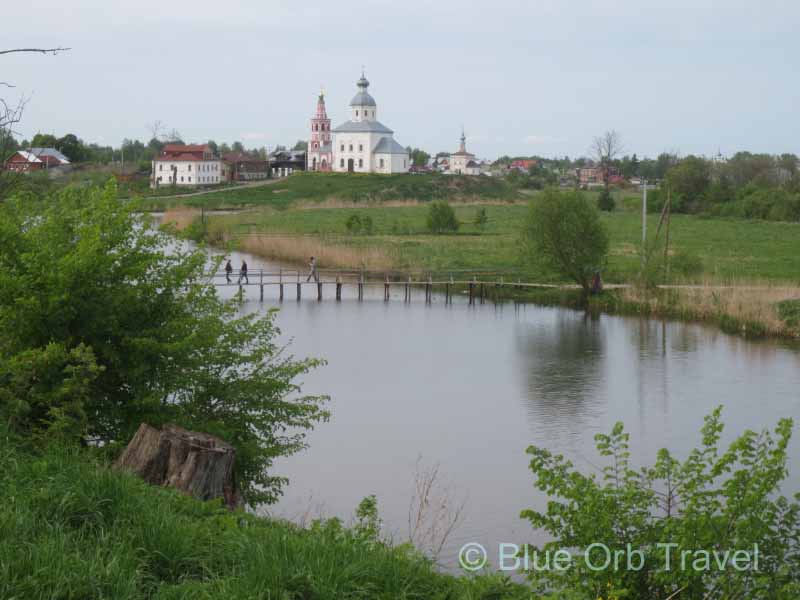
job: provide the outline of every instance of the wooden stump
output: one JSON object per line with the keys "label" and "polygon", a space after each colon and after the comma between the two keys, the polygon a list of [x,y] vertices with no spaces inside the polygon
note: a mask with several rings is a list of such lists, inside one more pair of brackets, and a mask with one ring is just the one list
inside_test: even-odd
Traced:
{"label": "wooden stump", "polygon": [[187,494],[203,500],[222,498],[228,507],[233,508],[240,504],[234,478],[235,449],[229,444],[209,434],[189,431],[174,425],[165,425],[161,431],[143,422],[134,436],[114,465],[116,469],[133,472],[151,484],[173,487]]}

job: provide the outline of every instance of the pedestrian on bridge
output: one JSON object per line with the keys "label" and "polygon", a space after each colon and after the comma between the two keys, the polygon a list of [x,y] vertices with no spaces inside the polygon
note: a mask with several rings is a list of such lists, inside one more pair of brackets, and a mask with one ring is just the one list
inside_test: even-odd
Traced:
{"label": "pedestrian on bridge", "polygon": [[245,260],[243,260],[242,263],[240,270],[239,282],[240,286],[243,279],[244,279],[247,284],[249,285],[248,273],[248,269],[247,264]]}
{"label": "pedestrian on bridge", "polygon": [[315,257],[311,255],[309,265],[310,271],[306,281],[309,282],[313,278],[315,282],[319,283],[319,277],[317,271],[317,265]]}
{"label": "pedestrian on bridge", "polygon": [[233,270],[233,268],[230,259],[228,259],[225,268],[226,277],[226,281],[228,284],[232,283],[231,277]]}

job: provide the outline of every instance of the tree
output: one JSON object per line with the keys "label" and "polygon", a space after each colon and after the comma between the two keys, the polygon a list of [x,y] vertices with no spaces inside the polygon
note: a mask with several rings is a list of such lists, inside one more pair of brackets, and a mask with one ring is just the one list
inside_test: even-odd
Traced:
{"label": "tree", "polygon": [[67,134],[56,140],[54,146],[68,158],[72,162],[80,162],[86,159],[86,152],[83,142],[73,134]]}
{"label": "tree", "polygon": [[292,149],[295,151],[307,151],[308,145],[307,141],[302,140],[298,140]]}
{"label": "tree", "polygon": [[446,201],[432,201],[429,207],[427,218],[427,227],[433,233],[439,234],[449,232],[456,232],[460,226],[452,207]]}
{"label": "tree", "polygon": [[236,141],[232,143],[231,147],[231,151],[235,153],[243,154],[245,153],[245,149],[241,141]]}
{"label": "tree", "polygon": [[426,166],[430,158],[430,154],[418,148],[410,149],[409,147],[409,154],[411,159],[412,165],[420,167]]}
{"label": "tree", "polygon": [[705,200],[705,195],[711,185],[710,166],[705,159],[693,156],[688,156],[667,172],[666,180],[672,192],[675,196],[675,210],[696,212]]}
{"label": "tree", "polygon": [[[568,460],[536,445],[528,448],[537,489],[549,497],[545,510],[525,510],[522,515],[552,540],[540,548],[528,547],[528,553],[572,549],[577,557],[571,569],[529,570],[536,591],[576,599],[616,598],[792,600],[800,593],[800,493],[793,502],[779,495],[780,485],[787,475],[787,449],[793,426],[791,419],[782,419],[772,433],[747,431],[722,452],[719,446],[723,428],[720,407],[705,419],[700,447],[691,451],[683,462],[664,449],[659,451],[654,465],[635,471],[630,459],[629,436],[618,422],[609,433],[594,436],[600,460],[605,462],[600,475],[579,473]],[[736,552],[746,552],[739,565],[749,559],[749,565],[740,570],[730,562]],[[612,555],[608,568],[592,569],[605,563],[606,548]],[[618,568],[613,564],[613,553],[622,551]],[[757,568],[753,563],[756,544],[759,556]],[[681,554],[688,551],[689,561]]]}
{"label": "tree", "polygon": [[604,186],[607,191],[609,186],[609,179],[610,171],[613,162],[622,151],[623,147],[621,136],[614,130],[606,131],[602,136],[593,138],[592,149],[594,157],[602,169]]}
{"label": "tree", "polygon": [[589,292],[594,271],[601,268],[605,262],[609,247],[609,237],[599,218],[599,214],[594,204],[579,191],[563,192],[550,188],[531,201],[523,231],[524,251],[527,256],[543,259],[547,265],[582,287],[585,293]]}
{"label": "tree", "polygon": [[316,360],[297,360],[283,352],[272,312],[264,317],[237,314],[236,304],[220,301],[214,288],[207,284],[205,251],[170,250],[171,236],[150,229],[146,218],[135,213],[135,204],[119,202],[113,183],[103,188],[68,188],[39,201],[26,197],[0,204],[0,312],[0,394],[20,400],[15,403],[0,401],[0,419],[43,436],[68,422],[72,436],[112,452],[127,443],[142,421],[156,427],[169,423],[218,436],[233,445],[237,452],[236,479],[245,500],[250,503],[275,501],[285,480],[268,472],[275,457],[286,456],[304,447],[304,432],[326,416],[323,397],[302,395],[295,378],[322,363]]}

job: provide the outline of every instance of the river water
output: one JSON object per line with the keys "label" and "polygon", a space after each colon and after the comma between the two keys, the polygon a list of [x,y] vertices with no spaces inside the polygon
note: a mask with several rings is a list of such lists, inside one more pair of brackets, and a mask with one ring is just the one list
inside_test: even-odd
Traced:
{"label": "river water", "polygon": [[[302,301],[296,301],[294,285],[288,285],[284,302],[278,303],[276,286],[267,286],[262,304],[256,286],[248,288],[242,311],[265,311],[279,306],[277,322],[293,356],[325,358],[328,363],[303,379],[303,393],[330,395],[331,420],[308,434],[309,449],[275,463],[275,473],[291,480],[280,502],[259,511],[299,522],[321,517],[338,517],[349,523],[362,497],[376,495],[385,534],[400,542],[408,539],[409,515],[418,474],[438,466],[439,475],[432,500],[447,498],[452,506],[463,506],[461,518],[438,557],[443,569],[456,570],[458,549],[472,541],[494,549],[500,543],[542,542],[545,538],[518,517],[521,509],[544,508],[546,499],[534,489],[525,449],[535,444],[564,455],[585,472],[596,472],[604,463],[594,450],[594,434],[609,432],[615,421],[625,422],[635,463],[651,465],[659,448],[666,447],[681,458],[698,444],[703,417],[722,404],[726,443],[746,429],[772,428],[781,417],[800,417],[800,351],[774,342],[749,342],[700,325],[603,315],[592,318],[579,311],[506,303],[469,306],[466,298],[456,297],[450,306],[437,296],[426,306],[420,289],[408,305],[399,286],[385,303],[382,286],[366,289],[364,302],[357,302],[355,286],[345,286],[342,302],[333,301],[333,286],[328,286],[320,303],[311,287],[305,287]],[[800,453],[795,439],[789,449],[794,454],[783,493],[800,492]],[[245,257],[251,270],[279,268],[254,256],[232,253],[235,268]],[[219,288],[221,297],[233,297],[236,286]]]}

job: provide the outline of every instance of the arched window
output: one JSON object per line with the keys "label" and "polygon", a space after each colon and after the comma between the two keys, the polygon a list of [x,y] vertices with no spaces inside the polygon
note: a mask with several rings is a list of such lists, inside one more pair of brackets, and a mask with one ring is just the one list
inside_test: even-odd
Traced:
{"label": "arched window", "polygon": [[363,159],[359,159],[358,164],[359,164],[359,168],[362,168],[363,166]]}
{"label": "arched window", "polygon": [[352,152],[353,150],[353,145],[351,144],[349,144],[349,151]]}
{"label": "arched window", "polygon": [[357,109],[356,111],[356,117],[360,116],[359,115],[359,111]]}
{"label": "arched window", "polygon": [[342,159],[344,158],[340,159],[340,167],[344,168],[344,159]]}

